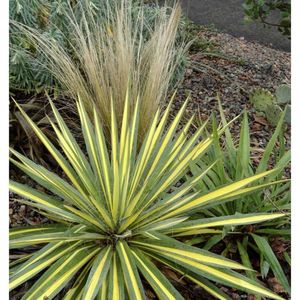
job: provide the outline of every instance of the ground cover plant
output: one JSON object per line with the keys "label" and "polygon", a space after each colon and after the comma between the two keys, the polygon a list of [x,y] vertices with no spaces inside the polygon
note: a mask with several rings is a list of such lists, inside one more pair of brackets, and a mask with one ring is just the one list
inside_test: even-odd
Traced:
{"label": "ground cover plant", "polygon": [[250,95],[249,99],[252,104],[256,110],[266,116],[269,123],[274,126],[278,124],[282,110],[286,105],[287,109],[285,119],[286,123],[291,124],[291,89],[289,85],[281,85],[277,87],[274,96],[270,91],[263,89],[255,89]]}
{"label": "ground cover plant", "polygon": [[[57,124],[52,123],[61,147],[63,154],[53,146],[43,133],[30,119],[22,109],[21,112],[40,139],[67,175],[70,183],[14,151],[15,159],[11,161],[33,179],[53,194],[43,193],[17,182],[10,182],[10,190],[29,200],[17,200],[38,209],[58,223],[41,226],[12,229],[10,235],[10,246],[13,250],[35,245],[44,245],[30,255],[27,261],[13,267],[10,283],[12,289],[49,267],[26,294],[23,299],[53,298],[71,279],[81,269],[80,275],[66,296],[66,300],[80,294],[84,299],[94,299],[97,295],[102,299],[124,298],[127,293],[130,299],[145,299],[139,271],[161,299],[182,299],[180,295],[172,286],[151,260],[155,260],[167,265],[186,276],[220,299],[227,299],[226,295],[215,287],[209,280],[215,281],[275,299],[282,299],[257,283],[230,269],[246,269],[242,265],[205,251],[187,245],[167,234],[170,227],[179,224],[179,230],[189,224],[188,219],[191,213],[206,205],[214,206],[250,191],[244,187],[274,172],[266,171],[205,193],[190,193],[191,189],[209,171],[211,165],[203,173],[172,192],[167,192],[182,176],[192,159],[196,159],[203,154],[213,141],[212,137],[197,141],[205,127],[201,127],[189,140],[186,134],[191,124],[192,118],[178,134],[174,135],[185,108],[185,104],[165,133],[164,131],[170,105],[159,121],[160,111],[157,112],[139,151],[137,150],[138,126],[140,114],[138,102],[133,116],[129,116],[129,101],[127,96],[125,103],[122,125],[119,133],[113,103],[111,107],[111,153],[107,146],[96,110],[94,110],[94,126],[89,118],[82,101],[77,102],[88,158],[79,147],[57,110],[52,106]],[[282,217],[282,213],[250,215],[232,216],[212,220],[225,224],[237,224],[253,223]],[[208,229],[212,226],[210,218],[200,221],[206,223]],[[254,184],[250,190],[255,191],[262,186]]]}

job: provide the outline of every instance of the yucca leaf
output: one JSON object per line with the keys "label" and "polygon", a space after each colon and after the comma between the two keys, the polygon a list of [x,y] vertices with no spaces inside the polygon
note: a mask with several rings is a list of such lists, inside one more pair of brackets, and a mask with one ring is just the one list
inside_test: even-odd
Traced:
{"label": "yucca leaf", "polygon": [[131,250],[137,264],[138,268],[146,279],[150,284],[160,299],[169,300],[175,300],[184,299],[166,278],[154,264],[140,251],[136,250]]}
{"label": "yucca leaf", "polygon": [[193,276],[187,275],[186,276],[186,277],[208,292],[208,293],[212,295],[218,299],[223,300],[230,300],[229,296],[219,289],[213,284],[209,281],[202,277],[196,274],[191,275]]}
{"label": "yucca leaf", "polygon": [[122,270],[119,259],[116,253],[114,253],[112,259],[112,263],[109,271],[107,292],[107,297],[105,298],[102,297],[98,299],[105,300],[115,300],[113,299],[120,300],[124,300],[125,298],[124,285],[124,281],[123,277]]}
{"label": "yucca leaf", "polygon": [[[225,300],[229,299],[229,297],[215,286],[207,280],[195,273],[191,274],[191,272],[181,266],[180,265],[180,269],[176,264],[168,260],[163,258],[159,258],[155,257],[157,259],[181,274],[185,277],[189,278],[191,280],[203,288],[209,293],[217,298],[222,300],[227,299]],[[153,256],[152,254],[149,255]]]}
{"label": "yucca leaf", "polygon": [[[108,297],[108,279],[106,278],[103,282],[101,286],[95,299],[98,300],[102,300],[111,299],[109,298]],[[117,297],[116,299],[118,299]]]}
{"label": "yucca leaf", "polygon": [[150,251],[154,252],[159,253],[164,256],[169,257],[177,256],[188,257],[192,260],[214,266],[217,266],[221,268],[229,268],[244,269],[244,267],[238,263],[232,261],[217,255],[212,254],[211,252],[187,245],[174,239],[162,234],[159,234],[155,232],[151,232],[151,235],[156,239],[142,240],[132,241],[133,244],[145,251]]}
{"label": "yucca leaf", "polygon": [[[212,168],[215,163],[210,166],[203,172],[198,176],[188,181],[184,184],[178,189],[176,189],[174,193],[169,194],[165,197],[159,202],[148,210],[142,210],[134,215],[128,218],[125,224],[129,224],[134,222],[134,220],[138,217],[139,226],[143,226],[146,222],[146,224],[152,223],[156,220],[161,220],[161,216],[166,214],[172,207],[172,203],[180,203],[183,197],[188,191],[192,189],[195,184],[204,177],[206,173]],[[185,200],[194,198],[197,194],[195,193],[191,195]],[[142,214],[140,213],[145,212]]]}
{"label": "yucca leaf", "polygon": [[188,101],[188,99],[187,99],[180,109],[180,110],[173,121],[168,130],[165,134],[163,139],[160,141],[158,145],[159,149],[155,156],[154,160],[148,173],[147,178],[149,178],[161,160],[162,160],[166,153],[168,149],[168,147],[171,142],[180,121],[187,105]]}
{"label": "yucca leaf", "polygon": [[266,170],[268,166],[268,161],[269,163],[270,156],[274,148],[275,144],[282,129],[283,124],[285,115],[286,113],[286,108],[282,113],[278,122],[275,130],[265,149],[263,156],[261,159],[257,168],[256,171],[257,174]]}
{"label": "yucca leaf", "polygon": [[[64,121],[51,101],[50,100],[51,107],[53,111],[55,118],[60,130],[56,126],[50,119],[50,122],[56,134],[59,139],[60,145],[79,177],[81,181],[89,192],[95,195],[96,193],[96,187],[95,182],[91,181],[93,175],[91,167],[84,154],[81,150]],[[83,131],[87,127],[83,126]]]}
{"label": "yucca leaf", "polygon": [[221,235],[215,235],[209,238],[205,244],[202,248],[204,250],[209,250],[214,246],[220,242],[224,237],[223,238],[223,234],[219,234]]}
{"label": "yucca leaf", "polygon": [[89,261],[100,250],[91,245],[86,245],[78,248],[70,254],[66,255],[61,258],[48,269],[36,282],[30,289],[26,294],[24,298],[25,300],[34,299],[52,298],[59,293],[62,288],[64,287],[77,271]]}
{"label": "yucca leaf", "polygon": [[227,194],[220,199],[222,200],[233,200],[241,196],[245,196],[259,190],[272,186],[290,181],[289,179],[282,179],[284,180],[280,180],[266,183],[257,185],[252,187],[241,188],[240,190]]}
{"label": "yucca leaf", "polygon": [[[130,188],[129,198],[131,198],[144,173],[148,162],[149,164],[149,159],[154,149],[157,144],[158,139],[161,138],[162,133],[166,123],[169,112],[171,108],[172,101],[176,95],[174,94],[171,100],[160,121],[159,122],[159,117],[160,111],[158,110],[154,117],[147,134],[145,138],[139,153],[134,169],[133,177],[131,181]],[[133,210],[138,202],[139,198],[135,196],[130,202],[127,209],[125,216],[130,215]]]}
{"label": "yucca leaf", "polygon": [[87,202],[85,194],[81,195],[74,187],[62,179],[57,175],[51,172],[31,161],[16,151],[10,150],[22,163],[22,164],[12,159],[10,159],[14,164],[28,175],[34,180],[42,186],[49,190],[54,194],[58,195],[62,198],[69,203],[77,206],[88,213],[95,213],[91,209],[91,205]]}
{"label": "yucca leaf", "polygon": [[221,147],[219,141],[219,137],[217,125],[217,123],[214,113],[212,116],[212,129],[213,145],[212,150],[214,153],[215,157],[217,157],[219,158],[215,168],[218,175],[218,176],[223,177],[227,176],[226,175],[224,165],[222,162],[224,159],[224,155],[222,152]]}
{"label": "yucca leaf", "polygon": [[120,205],[120,191],[121,185],[120,180],[121,182],[120,165],[120,161],[119,157],[120,153],[119,144],[118,131],[118,127],[115,110],[115,107],[113,103],[113,100],[111,98],[111,148],[112,146],[111,152],[111,156],[113,175],[114,179],[113,184],[113,189],[112,216],[115,223],[116,223],[118,217]]}
{"label": "yucca leaf", "polygon": [[272,177],[278,176],[278,173],[282,172],[283,169],[287,167],[291,160],[291,150],[287,150],[280,158],[277,162],[275,166],[275,167],[277,170],[277,172],[276,172],[272,175],[270,179],[274,179]]}
{"label": "yucca leaf", "polygon": [[26,262],[20,266],[15,271],[10,279],[9,288],[11,290],[15,288],[24,282],[28,280],[43,270],[48,267],[61,257],[66,255],[72,251],[81,243],[79,242],[69,243],[67,244],[63,242],[58,242],[60,243],[50,244],[50,243],[42,248],[42,249],[38,251]]}
{"label": "yucca leaf", "polygon": [[[98,158],[97,153],[95,142],[95,134],[90,120],[88,117],[87,113],[84,108],[82,103],[79,99],[78,104],[78,109],[83,127],[83,133],[85,140],[90,161],[96,175],[102,184],[103,189],[103,181],[101,175],[101,167],[98,162]],[[106,223],[112,228],[114,226],[110,216],[107,210],[104,205],[108,202],[103,199],[103,195],[100,188],[93,187],[91,183],[90,186],[91,194],[90,199],[91,201],[97,209],[102,217],[104,218]]]}
{"label": "yucca leaf", "polygon": [[276,277],[280,282],[288,293],[290,294],[291,292],[289,284],[280,264],[275,255],[272,249],[266,239],[262,237],[255,234],[251,234],[254,239],[256,244],[264,258],[265,258],[270,265],[274,274]]}
{"label": "yucca leaf", "polygon": [[81,182],[78,181],[78,178],[76,174],[70,165],[58,150],[57,150],[46,136],[38,127],[29,117],[21,107],[16,103],[17,106],[24,117],[28,123],[34,131],[40,140],[48,150],[56,161],[60,165],[71,181],[78,190],[84,194],[84,190],[82,186]]}
{"label": "yucca leaf", "polygon": [[78,210],[70,206],[64,205],[63,202],[56,199],[44,193],[38,191],[25,185],[16,182],[10,181],[9,186],[11,191],[15,192],[17,194],[35,202],[32,202],[20,199],[14,199],[17,201],[45,211],[49,213],[52,215],[69,222],[86,224],[86,225],[95,227],[104,230],[105,226],[85,212],[80,212],[78,215]]}
{"label": "yucca leaf", "polygon": [[109,226],[112,226],[111,222],[105,222],[108,217],[105,213],[103,219],[104,219],[104,223],[101,219],[96,219],[92,217],[86,213],[77,209],[73,207],[68,205],[64,205],[64,209],[65,208],[69,211],[70,211],[75,215],[81,218],[81,223],[85,224],[87,223],[89,227],[93,227],[93,225],[97,227],[101,232],[105,232]]}
{"label": "yucca leaf", "polygon": [[[252,265],[250,261],[249,254],[248,256],[247,248],[244,247],[242,243],[238,242],[237,241],[238,249],[243,265],[247,266],[250,269],[252,269]],[[254,280],[258,279],[256,277],[256,276],[254,272],[248,271],[246,269],[246,273],[248,277]]]}
{"label": "yucca leaf", "polygon": [[[237,242],[238,249],[241,259],[242,263],[250,269],[252,269],[252,265],[247,251],[248,237],[246,237],[243,239],[243,243]],[[255,281],[255,280],[258,281],[256,276],[254,272],[248,271],[246,269],[246,273],[248,277]],[[254,298],[257,300],[261,300],[261,297],[257,296]]]}
{"label": "yucca leaf", "polygon": [[124,278],[127,289],[127,291],[129,294],[130,299],[139,300],[145,299],[145,295],[143,287],[141,281],[140,277],[138,274],[137,268],[129,248],[126,242],[120,242],[122,241],[118,242],[116,247],[117,247],[118,256],[121,262]]}
{"label": "yucca leaf", "polygon": [[[9,235],[10,239],[17,239],[34,235],[40,235],[43,233],[49,234],[50,233],[63,233],[69,230],[68,226],[60,224],[44,224],[44,225],[33,227],[19,227],[10,229]],[[81,226],[82,229],[85,226]]]}
{"label": "yucca leaf", "polygon": [[290,236],[291,234],[291,229],[277,229],[261,228],[263,229],[258,229],[255,231],[256,233],[265,234],[270,234],[280,236]]}
{"label": "yucca leaf", "polygon": [[[201,140],[201,138],[203,134],[204,128],[205,130],[207,123],[208,125],[208,119],[202,126],[198,128],[196,132],[192,135],[186,143],[183,148],[180,152],[179,157],[180,160],[184,157],[189,153],[192,148],[193,150],[194,145]],[[209,137],[204,140],[208,141],[206,143],[207,148],[212,141],[213,140]],[[205,148],[202,148],[202,153],[204,152]],[[201,151],[199,151],[199,155],[201,155]],[[195,157],[192,158],[195,159]],[[203,146],[203,143],[202,144]]]}
{"label": "yucca leaf", "polygon": [[67,230],[64,228],[54,228],[49,232],[41,227],[34,231],[30,231],[31,228],[18,230],[12,232],[10,236],[10,249],[20,248],[32,245],[43,244],[53,242],[67,241],[69,242],[83,240],[101,240],[105,238],[103,235],[96,233],[89,233],[87,232],[77,233],[72,230]]}
{"label": "yucca leaf", "polygon": [[225,129],[224,131],[225,133],[226,146],[228,151],[228,155],[230,156],[230,161],[235,161],[235,160],[237,153],[236,149],[234,145],[233,139],[227,123],[224,111],[221,104],[221,100],[219,96],[219,94],[217,97],[220,114],[220,118],[221,116],[222,123]]}
{"label": "yucca leaf", "polygon": [[182,270],[191,276],[193,276],[193,273],[197,274],[206,278],[210,280],[218,282],[222,284],[232,286],[245,291],[258,295],[266,296],[272,299],[284,300],[283,298],[269,291],[255,281],[252,280],[235,272],[224,269],[219,269],[196,262],[188,258],[175,255],[167,259],[163,257],[162,253],[156,253],[151,255],[162,262],[169,265]]}
{"label": "yucca leaf", "polygon": [[159,221],[143,227],[139,227],[139,229],[135,234],[138,232],[141,233],[141,232],[150,231],[160,231],[165,230],[171,227],[170,231],[171,230],[173,230],[174,226],[175,226],[184,221],[188,219],[188,217],[180,217],[178,218],[172,218],[159,222]]}
{"label": "yucca leaf", "polygon": [[126,97],[124,107],[124,111],[121,131],[120,138],[120,175],[121,179],[120,180],[120,215],[123,216],[127,202],[127,194],[129,185],[131,168],[131,158],[133,143],[135,141],[131,141],[130,130],[131,125],[129,119],[129,95],[127,90]]}
{"label": "yucca leaf", "polygon": [[291,265],[291,258],[287,252],[285,251],[283,254],[286,261],[289,265],[290,267]]}
{"label": "yucca leaf", "polygon": [[194,221],[190,221],[184,222],[172,228],[172,233],[177,234],[179,231],[181,236],[186,235],[190,235],[197,234],[197,230],[207,228],[219,226],[235,226],[240,225],[253,224],[279,218],[284,216],[284,214],[277,214],[238,214],[231,216],[219,217],[209,218],[205,218],[198,220]]}
{"label": "yucca leaf", "polygon": [[[250,139],[249,126],[248,119],[246,111],[244,113],[242,124],[239,141],[239,145],[237,153],[237,157],[239,165],[236,169],[236,177],[234,178],[243,178],[246,176],[252,175],[253,174],[249,174],[250,156]],[[261,172],[257,173],[258,174]]]}
{"label": "yucca leaf", "polygon": [[82,295],[83,291],[87,278],[88,274],[95,259],[96,258],[92,259],[91,259],[89,263],[86,264],[86,265],[81,271],[79,275],[72,286],[68,291],[64,297],[63,300],[67,300],[80,299],[80,298]]}
{"label": "yucca leaf", "polygon": [[112,255],[112,251],[111,246],[108,246],[102,250],[95,259],[94,261],[85,286],[83,293],[83,299],[92,300],[93,300],[98,293],[102,283],[105,281],[107,272],[108,272],[111,259]]}
{"label": "yucca leaf", "polygon": [[202,206],[207,204],[211,201],[215,201],[225,196],[227,196],[232,193],[237,191],[236,195],[240,194],[239,193],[238,190],[251,183],[274,172],[272,169],[271,171],[267,171],[260,174],[249,177],[225,186],[207,194],[196,198],[195,200],[189,201],[185,204],[186,201],[180,201],[182,202],[182,206],[174,210],[170,213],[165,215],[164,217],[169,217],[189,211],[193,209],[202,205]]}
{"label": "yucca leaf", "polygon": [[98,175],[100,179],[100,181],[102,177],[104,188],[103,192],[106,196],[107,205],[110,209],[111,212],[112,208],[112,199],[111,184],[111,180],[112,172],[109,158],[108,151],[102,127],[99,121],[99,119],[96,111],[94,108],[94,113],[95,135],[95,141],[97,149],[98,158],[98,162],[100,166],[101,174],[103,176]]}
{"label": "yucca leaf", "polygon": [[23,253],[25,254],[15,255],[10,255],[9,257],[11,261],[9,263],[9,270],[10,274],[15,273],[20,267],[22,263],[29,260],[29,258],[35,253]]}

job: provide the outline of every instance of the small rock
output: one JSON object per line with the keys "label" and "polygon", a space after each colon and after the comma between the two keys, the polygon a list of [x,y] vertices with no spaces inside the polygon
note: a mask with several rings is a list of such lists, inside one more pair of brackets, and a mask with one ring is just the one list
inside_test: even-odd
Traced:
{"label": "small rock", "polygon": [[25,205],[21,205],[19,211],[20,216],[24,217],[23,216],[25,215],[26,211],[26,206]]}
{"label": "small rock", "polygon": [[232,295],[231,295],[233,300],[241,300],[241,299],[240,295],[236,293],[232,293]]}

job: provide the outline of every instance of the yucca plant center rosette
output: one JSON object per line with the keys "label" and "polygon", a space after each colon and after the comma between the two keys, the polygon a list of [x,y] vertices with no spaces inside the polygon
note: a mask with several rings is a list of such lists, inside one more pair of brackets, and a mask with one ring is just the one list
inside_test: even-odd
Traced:
{"label": "yucca plant center rosette", "polygon": [[219,299],[230,299],[227,295],[215,286],[215,282],[274,299],[283,299],[255,281],[244,276],[234,270],[247,270],[243,265],[207,251],[183,243],[184,236],[212,232],[225,225],[250,224],[281,217],[280,213],[241,215],[190,220],[193,214],[204,207],[211,207],[265,187],[266,184],[255,185],[255,181],[269,175],[273,171],[266,171],[204,193],[193,192],[193,188],[214,164],[195,177],[191,177],[177,188],[175,184],[186,174],[190,161],[200,158],[212,143],[212,137],[201,138],[205,125],[190,137],[188,133],[193,117],[179,130],[179,124],[185,111],[186,101],[169,126],[167,122],[172,100],[164,112],[157,111],[142,141],[138,143],[138,132],[140,117],[140,102],[131,100],[127,91],[121,125],[117,124],[113,101],[111,101],[111,140],[106,142],[96,109],[92,118],[89,117],[81,100],[77,102],[86,149],[80,148],[55,106],[51,103],[56,122],[50,120],[61,148],[56,148],[20,107],[22,114],[61,168],[67,179],[61,177],[12,150],[12,162],[48,192],[43,192],[13,181],[10,184],[10,190],[23,198],[17,200],[38,210],[56,223],[46,225],[12,229],[10,233],[10,248],[19,249],[34,245],[40,246],[24,260],[11,269],[10,288],[13,289],[39,274],[33,285],[22,299],[52,299],[70,283],[70,287],[61,299],[146,299],[142,282],[147,281],[159,299],[184,299],[160,269],[159,265],[165,265],[188,278]]}

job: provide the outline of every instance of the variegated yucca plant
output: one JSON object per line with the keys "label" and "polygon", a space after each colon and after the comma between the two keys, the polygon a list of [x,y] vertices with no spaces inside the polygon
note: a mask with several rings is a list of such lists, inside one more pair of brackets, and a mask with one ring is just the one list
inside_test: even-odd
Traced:
{"label": "variegated yucca plant", "polygon": [[13,263],[11,270],[10,289],[14,289],[23,283],[35,277],[35,282],[21,299],[52,299],[61,292],[61,299],[146,299],[143,281],[147,281],[159,299],[184,299],[167,278],[162,270],[164,265],[192,281],[219,299],[230,299],[227,295],[215,286],[215,282],[269,298],[283,299],[256,282],[234,270],[249,270],[241,264],[184,243],[184,237],[196,228],[198,234],[213,232],[217,226],[255,223],[281,217],[280,213],[267,214],[235,215],[194,220],[190,220],[191,216],[204,207],[211,207],[260,189],[262,185],[254,185],[254,182],[269,175],[272,171],[263,172],[204,193],[193,192],[193,187],[207,173],[214,163],[196,177],[192,177],[180,186],[180,180],[187,171],[190,161],[200,158],[212,143],[212,137],[203,138],[204,125],[191,136],[187,134],[193,121],[192,117],[180,130],[179,124],[186,108],[186,102],[168,127],[167,122],[172,100],[163,114],[157,111],[145,136],[138,148],[138,133],[139,119],[144,117],[139,112],[139,103],[137,99],[133,115],[129,113],[130,100],[127,93],[121,124],[117,124],[113,101],[111,101],[111,139],[108,143],[104,138],[103,127],[95,109],[93,119],[89,117],[81,100],[77,102],[86,149],[80,148],[55,106],[51,103],[55,119],[51,122],[61,148],[57,149],[20,107],[21,112],[39,138],[60,166],[67,179],[60,177],[13,150],[13,163],[44,188],[45,192],[16,182],[10,182],[10,190],[22,197],[16,200],[31,206],[55,222],[46,225],[12,229],[10,233],[10,248],[27,250],[28,254]]}

